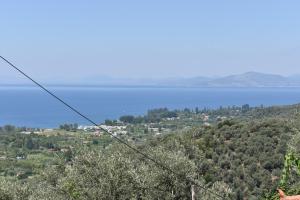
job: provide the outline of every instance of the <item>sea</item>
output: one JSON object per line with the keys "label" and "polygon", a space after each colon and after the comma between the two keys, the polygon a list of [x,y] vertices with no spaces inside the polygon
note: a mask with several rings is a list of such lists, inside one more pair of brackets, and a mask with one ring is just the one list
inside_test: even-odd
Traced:
{"label": "sea", "polygon": [[[49,87],[48,89],[94,121],[100,123],[107,119],[117,119],[123,115],[145,115],[149,109],[160,108],[179,109],[190,108],[188,109],[203,108],[215,109],[220,107],[235,106],[240,106],[244,104],[248,104],[252,106],[260,106],[287,105],[300,103],[300,88],[173,88],[141,87],[63,87]],[[8,124],[14,125],[19,127],[23,126],[35,128],[55,128],[64,123],[77,123],[80,125],[89,125],[90,123],[73,112],[48,94],[36,87],[22,87],[2,86],[0,89],[0,126]]]}

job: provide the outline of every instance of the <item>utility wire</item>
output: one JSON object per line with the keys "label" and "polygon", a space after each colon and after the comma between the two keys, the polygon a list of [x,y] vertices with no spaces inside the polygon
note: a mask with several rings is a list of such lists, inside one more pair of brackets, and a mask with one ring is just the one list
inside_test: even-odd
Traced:
{"label": "utility wire", "polygon": [[[78,115],[80,116],[89,122],[103,131],[108,134],[120,143],[124,145],[135,152],[141,155],[145,158],[151,161],[155,164],[161,168],[170,172],[175,175],[179,178],[180,178],[184,175],[182,175],[178,173],[161,163],[157,161],[153,158],[145,153],[144,153],[133,146],[129,144],[125,141],[119,138],[107,130],[98,125],[98,124],[85,115],[83,114],[78,110],[66,102],[49,90],[43,86],[43,85],[36,81],[20,69],[13,64],[8,60],[2,56],[0,54],[0,58],[13,68],[16,70],[43,90],[57,100],[63,104]],[[211,190],[205,186],[199,184],[191,178],[184,176],[183,178],[187,181],[209,192],[219,198],[224,199],[224,196],[221,195]]]}

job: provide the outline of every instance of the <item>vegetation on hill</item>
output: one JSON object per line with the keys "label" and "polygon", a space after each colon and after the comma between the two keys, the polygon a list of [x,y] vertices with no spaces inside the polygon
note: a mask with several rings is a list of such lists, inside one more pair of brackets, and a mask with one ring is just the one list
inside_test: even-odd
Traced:
{"label": "vegetation on hill", "polygon": [[288,194],[296,194],[300,192],[299,178],[292,161],[287,164],[287,157],[293,154],[293,159],[300,158],[299,105],[279,107],[260,107],[252,108],[247,105],[240,107],[221,108],[216,110],[205,109],[201,110],[197,109],[193,110],[188,109],[171,111],[167,109],[156,109],[148,112],[146,116],[137,117],[131,116],[122,116],[119,121],[109,120],[105,122],[110,126],[126,126],[127,134],[118,136],[180,175],[178,176],[146,159],[106,135],[78,130],[76,125],[63,125],[58,129],[48,133],[32,131],[28,134],[21,134],[27,128],[16,128],[12,126],[6,126],[0,129],[0,199],[97,199],[191,199],[191,189],[195,184],[188,181],[184,177],[192,179],[199,185],[207,186],[208,190],[195,186],[196,197],[200,199],[218,199],[213,193],[220,194],[223,198],[240,200],[245,199],[279,199],[276,190],[279,186]]}

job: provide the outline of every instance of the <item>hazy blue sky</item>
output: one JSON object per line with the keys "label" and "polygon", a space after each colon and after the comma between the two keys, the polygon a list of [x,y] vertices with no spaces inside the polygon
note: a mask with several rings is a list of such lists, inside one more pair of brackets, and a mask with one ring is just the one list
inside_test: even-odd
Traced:
{"label": "hazy blue sky", "polygon": [[[274,73],[286,75],[291,74],[300,74],[300,0],[294,0],[208,0],[204,1],[200,0],[131,0],[83,1],[69,0],[33,1],[2,0],[0,8],[1,29],[0,34],[0,54],[9,59],[39,80],[54,80],[58,79],[75,80],[101,76],[126,77],[148,77],[205,76],[224,75],[249,71],[254,71]],[[15,74],[5,65],[1,62],[0,66],[1,80],[14,78]]]}

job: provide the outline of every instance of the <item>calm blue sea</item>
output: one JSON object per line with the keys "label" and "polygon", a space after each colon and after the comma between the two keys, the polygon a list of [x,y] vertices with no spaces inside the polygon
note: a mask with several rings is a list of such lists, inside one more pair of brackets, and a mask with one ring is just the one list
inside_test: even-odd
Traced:
{"label": "calm blue sea", "polygon": [[[262,104],[266,106],[273,105],[282,105],[300,103],[300,88],[238,88],[107,88],[65,87],[52,87],[49,89],[92,119],[97,122],[102,122],[106,119],[116,119],[122,115],[128,114],[137,115],[145,114],[148,109],[164,107],[172,109],[195,108],[195,107],[204,108],[217,108],[221,106],[228,106],[248,104],[254,106],[258,106]],[[56,127],[63,123],[70,123],[89,124],[83,119],[82,119],[44,92],[37,88],[11,87],[0,87],[0,125],[9,124],[13,124],[18,126],[39,127],[49,128]]]}

